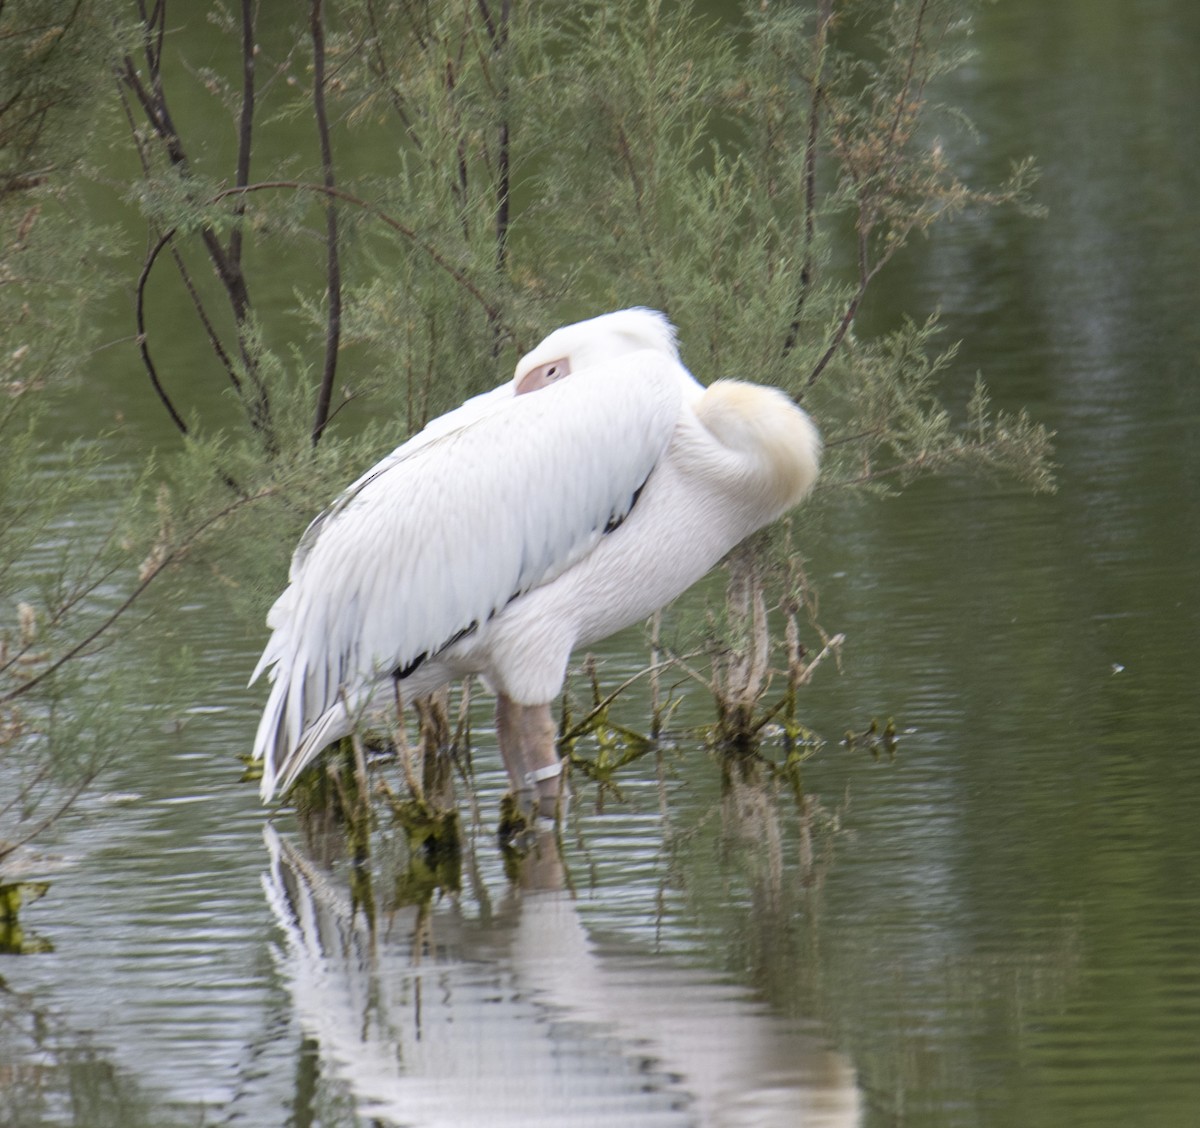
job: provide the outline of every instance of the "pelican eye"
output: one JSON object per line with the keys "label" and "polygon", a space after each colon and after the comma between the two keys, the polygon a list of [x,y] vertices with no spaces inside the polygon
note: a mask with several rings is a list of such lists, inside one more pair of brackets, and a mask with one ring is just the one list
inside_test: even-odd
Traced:
{"label": "pelican eye", "polygon": [[516,390],[518,395],[538,390],[570,374],[571,368],[569,358],[564,357],[538,366],[528,371],[521,380]]}

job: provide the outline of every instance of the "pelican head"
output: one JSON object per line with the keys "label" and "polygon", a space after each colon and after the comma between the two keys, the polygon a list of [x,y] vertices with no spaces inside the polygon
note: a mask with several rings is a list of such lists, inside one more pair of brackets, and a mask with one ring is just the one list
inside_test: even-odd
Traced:
{"label": "pelican head", "polygon": [[596,362],[610,360],[619,355],[644,350],[659,351],[678,361],[675,328],[662,313],[643,308],[631,308],[606,314],[557,329],[520,360],[516,367],[514,381],[516,395],[543,388],[573,371],[578,371]]}

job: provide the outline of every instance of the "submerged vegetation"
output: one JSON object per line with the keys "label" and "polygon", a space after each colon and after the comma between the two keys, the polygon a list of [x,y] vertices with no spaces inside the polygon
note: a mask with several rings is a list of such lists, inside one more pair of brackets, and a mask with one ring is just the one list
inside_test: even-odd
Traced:
{"label": "submerged vegetation", "polygon": [[[1049,435],[1025,416],[994,413],[978,375],[960,372],[935,322],[909,322],[871,339],[855,330],[875,279],[930,226],[976,208],[1028,207],[1032,169],[1020,164],[1003,184],[974,187],[959,178],[951,153],[970,128],[937,100],[938,78],[963,61],[971,27],[961,0],[816,0],[815,4],[754,5],[720,26],[688,5],[648,1],[578,6],[312,0],[293,26],[270,22],[253,1],[199,5],[51,0],[36,12],[0,6],[0,584],[0,857],[45,828],[121,744],[124,709],[146,707],[145,685],[86,687],[98,649],[118,645],[198,567],[227,580],[232,614],[257,627],[301,528],[362,465],[462,399],[508,377],[515,357],[554,325],[635,303],[661,309],[678,325],[685,363],[703,380],[738,374],[783,387],[814,415],[827,441],[822,483],[807,508],[732,554],[724,606],[671,610],[655,623],[647,669],[656,701],[646,725],[616,720],[591,670],[584,674],[592,705],[565,708],[563,736],[580,774],[611,790],[619,770],[645,753],[671,716],[658,686],[702,687],[714,697],[713,741],[741,757],[756,757],[764,732],[782,732],[785,765],[806,741],[798,693],[824,661],[840,660],[843,638],[824,629],[798,547],[821,535],[822,513],[850,491],[881,496],[924,474],[975,471],[1012,475],[1036,490],[1050,487]],[[92,435],[51,469],[36,420],[95,363],[89,313],[114,284],[131,297],[130,338],[114,344],[178,436],[137,472],[112,466]],[[422,704],[399,817],[415,826],[437,815],[457,768],[469,780],[469,734],[443,703]],[[99,476],[128,503],[112,507],[109,528],[79,530],[68,517]],[[119,225],[88,224],[88,189],[120,197]],[[946,392],[964,379],[973,389],[964,417],[944,405]],[[89,148],[91,130],[128,138],[120,155]]]}

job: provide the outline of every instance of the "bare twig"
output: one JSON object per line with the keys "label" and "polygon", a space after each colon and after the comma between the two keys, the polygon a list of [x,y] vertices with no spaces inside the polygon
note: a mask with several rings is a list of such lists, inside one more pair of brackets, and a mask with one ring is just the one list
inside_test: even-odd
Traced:
{"label": "bare twig", "polygon": [[[384,46],[387,40],[379,21],[375,3],[367,0],[366,11],[370,34],[367,46],[369,51],[369,67],[386,90],[393,107],[409,140],[419,152],[423,147],[419,133],[416,129],[412,118],[406,109],[403,95],[392,77],[400,69],[384,53]],[[412,32],[418,46],[423,49],[422,37],[414,22]]]}
{"label": "bare twig", "polygon": [[274,180],[254,183],[238,188],[232,187],[216,193],[209,201],[213,203],[237,194],[280,189],[321,193],[366,211],[418,248],[437,266],[446,273],[478,303],[491,320],[501,323],[501,311],[464,272],[458,268],[413,228],[396,219],[377,206],[340,188],[294,180]]}
{"label": "bare twig", "polygon": [[[323,369],[311,437],[314,447],[318,443],[328,423],[339,349],[342,304],[338,220],[334,198],[326,196],[326,247],[328,304]],[[336,187],[325,97],[325,46],[323,0],[312,0],[310,21],[314,64],[313,101],[321,155],[324,187],[328,190]]]}
{"label": "bare twig", "polygon": [[99,772],[99,767],[86,772],[76,783],[50,814],[44,816],[28,827],[14,839],[6,839],[0,852],[0,859],[36,838],[63,815],[74,803]]}
{"label": "bare twig", "polygon": [[861,279],[855,292],[839,320],[829,344],[809,375],[802,390],[806,391],[816,383],[844,340],[857,314],[870,282],[876,275],[884,263],[880,262]]}
{"label": "bare twig", "polygon": [[68,662],[88,651],[89,647],[126,614],[158,576],[183,557],[208,529],[247,505],[252,504],[276,493],[277,487],[268,487],[254,494],[243,496],[201,521],[183,538],[163,553],[144,571],[137,584],[122,602],[82,639],[27,681],[0,695],[0,704],[6,704],[22,696],[51,677]]}
{"label": "bare twig", "polygon": [[[815,384],[844,341],[858,313],[869,286],[923,220],[921,211],[914,211],[898,219],[893,218],[884,245],[872,260],[872,238],[882,217],[881,202],[899,196],[898,171],[901,151],[910,139],[925,98],[926,75],[920,68],[929,0],[919,0],[906,53],[905,70],[886,120],[878,121],[879,130],[866,150],[868,157],[856,156],[845,122],[840,139],[835,129],[835,147],[840,151],[843,167],[855,187],[858,213],[856,223],[857,234],[858,284],[835,328],[829,344],[808,376],[801,394]],[[875,107],[881,117],[884,111],[877,99]],[[878,182],[881,172],[884,176],[884,183]]]}
{"label": "bare twig", "polygon": [[815,66],[811,82],[811,91],[803,167],[804,240],[799,281],[799,289],[783,350],[785,358],[797,344],[801,324],[803,308],[813,282],[813,255],[815,240],[816,195],[817,164],[821,109],[824,91],[822,81],[828,41],[828,30],[833,12],[833,0],[819,0],[814,43]]}
{"label": "bare twig", "polygon": [[507,46],[511,9],[511,0],[501,0],[499,21],[495,24],[488,14],[487,6],[480,0],[492,40],[494,56],[501,59],[502,79],[499,91],[499,109],[495,227],[496,249],[496,268],[498,273],[503,273],[507,263],[507,243],[510,218],[510,143],[508,109],[509,90],[507,68],[502,57]]}
{"label": "bare twig", "polygon": [[[905,77],[896,96],[895,110],[888,138],[888,150],[894,153],[895,145],[906,110],[910,108],[910,95],[923,36],[924,22],[928,7],[928,0],[921,0],[914,23],[912,40],[909,46]],[[921,89],[925,86],[922,80]]]}
{"label": "bare twig", "polygon": [[[241,224],[235,224],[228,248],[223,247],[212,225],[203,224],[198,233],[225,293],[236,325],[241,362],[253,388],[253,397],[246,403],[251,426],[262,435],[270,451],[277,448],[271,416],[268,390],[261,378],[250,331],[251,302],[241,262]],[[132,91],[173,167],[186,179],[190,174],[190,161],[171,115],[162,78],[163,50],[166,21],[166,0],[158,0],[148,12],[145,0],[138,0],[146,73],[144,80],[131,56],[125,55],[118,73],[121,81]],[[254,106],[253,59],[255,49],[251,0],[242,0],[243,99],[239,123],[239,148],[236,174],[239,181],[248,179],[252,120]]]}
{"label": "bare twig", "polygon": [[[248,184],[252,149],[252,135],[255,100],[255,48],[252,0],[241,0],[242,95],[238,131],[238,147],[235,176],[235,183],[240,186]],[[240,270],[243,239],[243,225],[240,221],[244,211],[244,201],[239,200],[234,203],[234,213],[237,219],[230,234],[228,252],[229,261]]]}
{"label": "bare twig", "polygon": [[159,239],[148,255],[137,280],[135,291],[135,306],[136,340],[143,363],[155,392],[167,411],[173,423],[182,435],[187,435],[189,429],[162,385],[149,349],[145,318],[145,298],[146,284],[157,256],[174,235],[174,229]]}
{"label": "bare twig", "polygon": [[[0,816],[5,816],[12,812],[25,807],[29,799],[35,792],[48,778],[52,769],[51,763],[47,761],[42,763],[39,768],[28,777],[11,797],[0,806]],[[6,852],[9,844],[0,839],[0,858]]]}
{"label": "bare twig", "polygon": [[690,673],[683,659],[673,657],[644,668],[629,677],[605,697],[600,698],[597,691],[593,706],[585,716],[560,737],[560,743],[565,743],[575,739],[587,732],[592,722],[621,694],[637,681],[648,675],[653,675],[676,664]]}
{"label": "bare twig", "polygon": [[[159,238],[149,252],[138,279],[136,296],[138,328],[137,340],[145,366],[152,382],[158,391],[158,379],[156,367],[150,358],[144,322],[144,291],[155,261],[164,247],[169,247],[172,258],[199,320],[218,359],[224,368],[235,390],[241,394],[241,382],[234,365],[223,345],[196,286],[173,238],[175,230],[164,235],[159,231]],[[150,176],[150,163],[138,133],[124,88],[119,82],[118,87],[120,100],[145,176]],[[168,405],[168,409],[178,427],[179,418],[173,407]]]}

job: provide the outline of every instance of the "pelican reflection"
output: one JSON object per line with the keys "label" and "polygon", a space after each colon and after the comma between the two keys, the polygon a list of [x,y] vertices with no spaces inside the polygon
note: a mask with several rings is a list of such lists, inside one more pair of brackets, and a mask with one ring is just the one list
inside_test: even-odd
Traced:
{"label": "pelican reflection", "polygon": [[264,832],[271,861],[262,883],[283,935],[275,953],[305,1039],[319,1055],[321,1075],[343,1090],[361,1116],[392,1124],[435,1128],[655,1126],[849,1128],[860,1123],[860,1096],[850,1064],[798,1024],[779,1018],[736,987],[714,983],[704,974],[674,966],[663,957],[600,954],[583,925],[573,897],[561,888],[561,863],[552,834],[543,835],[522,882],[487,921],[472,920],[454,900],[433,908],[406,908],[374,921],[352,906],[349,892],[268,826]]}

